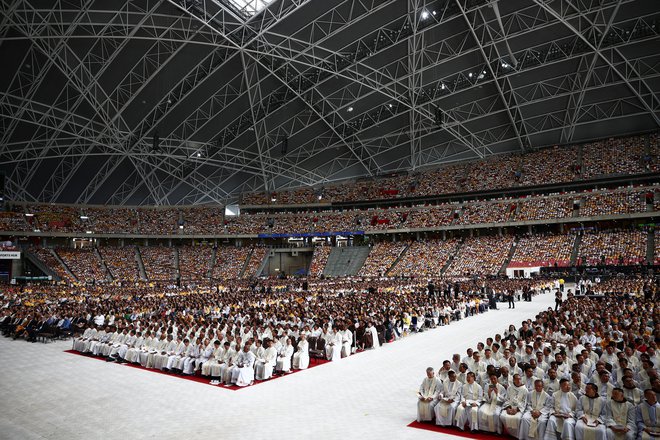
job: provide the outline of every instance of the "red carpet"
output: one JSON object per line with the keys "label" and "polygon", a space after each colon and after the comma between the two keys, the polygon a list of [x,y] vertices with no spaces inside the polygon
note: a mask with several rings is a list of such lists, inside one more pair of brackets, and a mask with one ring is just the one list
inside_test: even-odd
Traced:
{"label": "red carpet", "polygon": [[410,427],[432,431],[444,434],[473,439],[482,440],[502,440],[510,437],[504,435],[500,435],[488,433],[472,433],[465,431],[461,431],[456,428],[452,428],[442,427],[429,422],[422,423],[415,421],[406,426]]}
{"label": "red carpet", "polygon": [[[118,364],[115,362],[111,362],[114,364],[121,365],[160,374],[166,375],[170,377],[191,381],[204,384],[215,387],[234,391],[249,387],[228,386],[222,385],[210,385],[210,379],[199,376],[186,376],[167,373],[159,370],[152,369],[148,369],[139,365],[130,364],[126,363]],[[253,386],[256,385],[274,380],[294,374],[306,370],[293,370],[292,373],[281,375],[275,375],[270,379],[263,381],[255,381]],[[105,358],[81,353],[73,350],[65,350],[66,353],[78,355],[87,358],[105,361]],[[317,359],[311,358],[308,369],[330,362],[323,359]]]}

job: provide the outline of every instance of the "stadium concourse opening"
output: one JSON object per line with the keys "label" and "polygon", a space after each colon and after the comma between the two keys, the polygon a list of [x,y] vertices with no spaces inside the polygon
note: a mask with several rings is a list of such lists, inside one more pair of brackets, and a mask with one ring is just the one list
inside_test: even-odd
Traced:
{"label": "stadium concourse opening", "polygon": [[118,0],[111,2],[79,0],[15,0],[0,7],[0,297],[0,360],[4,361],[0,432],[9,439],[144,438],[377,438],[426,439],[450,437],[535,439],[642,440],[660,436],[658,367],[660,238],[655,232],[660,209],[660,2],[639,0],[328,0]]}

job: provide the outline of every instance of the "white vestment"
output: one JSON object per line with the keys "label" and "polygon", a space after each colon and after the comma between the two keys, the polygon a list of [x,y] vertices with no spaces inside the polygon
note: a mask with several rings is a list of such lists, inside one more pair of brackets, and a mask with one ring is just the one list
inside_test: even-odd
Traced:
{"label": "white vestment", "polygon": [[435,405],[434,410],[436,417],[436,424],[442,426],[451,426],[453,423],[455,411],[460,402],[461,398],[462,383],[457,380],[453,382],[447,379],[443,384],[438,403]]}
{"label": "white vestment", "polygon": [[[434,412],[434,408],[438,401],[437,397],[442,389],[442,384],[437,377],[430,378],[426,377],[423,381],[418,392],[417,417],[417,422],[430,421],[433,419]],[[432,399],[429,401],[426,399]]]}

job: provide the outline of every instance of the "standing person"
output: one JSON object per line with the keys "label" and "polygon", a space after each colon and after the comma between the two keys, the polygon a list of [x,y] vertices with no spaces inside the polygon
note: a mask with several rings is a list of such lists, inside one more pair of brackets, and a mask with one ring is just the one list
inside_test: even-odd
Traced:
{"label": "standing person", "polygon": [[509,309],[513,308],[515,309],[514,295],[514,291],[511,289],[510,288],[507,292],[507,297]]}
{"label": "standing person", "polygon": [[555,311],[557,311],[561,305],[562,303],[562,295],[563,297],[562,291],[558,290],[555,294]]}

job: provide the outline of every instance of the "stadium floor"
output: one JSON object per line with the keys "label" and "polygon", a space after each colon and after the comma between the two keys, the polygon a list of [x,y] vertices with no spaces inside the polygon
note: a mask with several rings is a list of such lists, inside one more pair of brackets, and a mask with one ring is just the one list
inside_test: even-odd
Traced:
{"label": "stadium floor", "polygon": [[497,332],[503,332],[510,322],[519,327],[521,320],[534,317],[536,313],[554,305],[554,294],[545,294],[534,298],[531,303],[519,302],[512,311],[500,302],[500,309],[426,332],[341,360],[236,392],[111,363],[93,361],[63,352],[71,347],[70,340],[46,344],[16,341],[0,336],[1,389],[0,410],[0,437],[8,439],[182,439],[210,438],[233,439],[378,439],[383,438],[420,440],[459,437],[406,427],[416,415],[416,392],[428,366],[438,367],[455,352],[464,355],[466,349]]}

